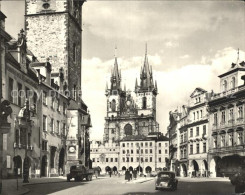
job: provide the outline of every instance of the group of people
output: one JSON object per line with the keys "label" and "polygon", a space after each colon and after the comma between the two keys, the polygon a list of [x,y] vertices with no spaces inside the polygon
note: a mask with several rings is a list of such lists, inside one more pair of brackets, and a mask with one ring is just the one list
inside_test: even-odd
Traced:
{"label": "group of people", "polygon": [[128,181],[132,180],[132,178],[133,176],[135,180],[137,177],[137,170],[135,169],[132,171],[131,169],[129,172],[128,168],[125,173],[125,180],[129,180]]}

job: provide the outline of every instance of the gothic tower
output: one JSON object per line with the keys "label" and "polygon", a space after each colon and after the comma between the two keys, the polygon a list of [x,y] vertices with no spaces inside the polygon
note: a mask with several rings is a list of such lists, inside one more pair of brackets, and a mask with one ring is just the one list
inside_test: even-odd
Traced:
{"label": "gothic tower", "polygon": [[150,68],[148,60],[147,51],[147,45],[146,47],[145,58],[143,67],[141,69],[140,77],[140,81],[139,86],[136,78],[136,81],[135,86],[136,102],[138,111],[138,115],[142,115],[143,116],[148,115],[152,115],[153,116],[153,120],[156,120],[156,105],[157,87],[157,83],[155,80],[155,84],[154,86],[152,71],[152,67]]}
{"label": "gothic tower", "polygon": [[[64,78],[69,91],[76,91],[81,89],[81,34],[82,30],[81,25],[81,8],[85,0],[26,0],[26,6],[25,10],[26,23],[27,43],[28,47],[37,58],[41,62],[48,60],[52,64],[53,72],[58,72],[61,67],[64,71]],[[71,98],[76,99],[77,93],[71,93]]]}

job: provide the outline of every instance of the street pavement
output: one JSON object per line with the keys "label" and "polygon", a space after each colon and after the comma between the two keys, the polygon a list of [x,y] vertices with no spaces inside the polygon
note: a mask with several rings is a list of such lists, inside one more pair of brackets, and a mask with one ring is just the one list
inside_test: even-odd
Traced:
{"label": "street pavement", "polygon": [[119,178],[115,176],[110,177],[106,176],[108,177],[93,178],[93,180],[89,182],[85,181],[79,182],[72,181],[67,183],[65,179],[55,182],[51,183],[52,179],[53,178],[49,178],[51,182],[43,183],[38,183],[38,182],[30,184],[23,186],[29,189],[28,195],[47,195],[45,194],[58,195],[115,195],[119,194],[124,195],[144,195],[158,194],[185,195],[230,195],[234,194],[234,187],[228,179],[220,178],[179,178],[179,182],[177,191],[159,191],[155,190],[154,183],[154,178],[138,178],[137,180],[133,180],[129,182],[125,182],[123,175]]}

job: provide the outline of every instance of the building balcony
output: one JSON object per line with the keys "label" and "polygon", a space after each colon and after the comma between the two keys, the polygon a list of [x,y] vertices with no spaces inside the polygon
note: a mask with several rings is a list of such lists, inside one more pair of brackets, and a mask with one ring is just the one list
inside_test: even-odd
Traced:
{"label": "building balcony", "polygon": [[218,148],[215,148],[209,149],[209,153],[215,153],[213,154],[218,153],[231,153],[235,152],[233,153],[240,151],[244,151],[245,147],[244,143],[243,145],[230,146]]}
{"label": "building balcony", "polygon": [[232,98],[234,93],[245,90],[245,85],[238,87],[222,92],[217,94],[214,94],[211,98],[211,100],[215,100],[223,97],[228,97]]}

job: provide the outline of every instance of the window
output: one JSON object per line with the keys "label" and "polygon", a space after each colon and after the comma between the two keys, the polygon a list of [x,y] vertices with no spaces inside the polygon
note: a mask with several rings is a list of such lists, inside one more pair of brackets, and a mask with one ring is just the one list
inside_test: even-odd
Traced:
{"label": "window", "polygon": [[63,114],[66,114],[66,103],[63,103]]}
{"label": "window", "polygon": [[193,120],[195,120],[195,112],[193,112]]}
{"label": "window", "polygon": [[20,83],[19,82],[17,88],[18,86],[18,103],[17,101],[18,106],[22,106],[22,84]]}
{"label": "window", "polygon": [[51,132],[54,132],[54,120],[55,119],[51,118],[50,127],[51,125]]}
{"label": "window", "polygon": [[141,147],[143,147],[143,143],[141,141]]}
{"label": "window", "polygon": [[152,161],[152,157],[151,156],[149,160],[150,160],[151,163]]}
{"label": "window", "polygon": [[238,134],[238,145],[244,144],[243,143],[243,134],[244,133],[240,132]]}
{"label": "window", "polygon": [[129,157],[126,158],[127,162],[129,162]]}
{"label": "window", "polygon": [[233,146],[234,145],[233,140],[233,133],[230,133],[229,136],[229,146]]}
{"label": "window", "polygon": [[152,154],[152,149],[150,149],[150,154]]}
{"label": "window", "polygon": [[127,150],[127,154],[129,154],[129,150]]}
{"label": "window", "polygon": [[199,120],[199,111],[197,111],[197,120]]}
{"label": "window", "polygon": [[203,145],[203,153],[206,153],[206,142],[204,142]]}
{"label": "window", "polygon": [[47,151],[47,141],[46,140],[42,140],[42,149],[43,151]]}
{"label": "window", "polygon": [[225,79],[223,82],[223,92],[227,91],[227,81]]}
{"label": "window", "polygon": [[221,116],[221,122],[224,123],[225,123],[226,119],[225,115],[225,111],[222,111]]}
{"label": "window", "polygon": [[99,162],[99,158],[97,158],[97,162]]}
{"label": "window", "polygon": [[193,137],[193,129],[191,127],[190,132],[190,137]]}
{"label": "window", "polygon": [[148,149],[145,149],[145,154],[148,154]]}
{"label": "window", "polygon": [[108,162],[108,158],[106,158],[106,162]]}
{"label": "window", "polygon": [[141,154],[143,154],[143,149],[141,149]]}
{"label": "window", "polygon": [[147,99],[148,98],[144,97],[142,99],[142,109],[146,109],[147,105]]}
{"label": "window", "polygon": [[200,111],[200,118],[204,117],[203,116],[203,113],[201,109]]}
{"label": "window", "polygon": [[199,150],[199,143],[197,143],[196,146],[196,152],[198,155],[200,151]]}
{"label": "window", "polygon": [[190,154],[193,154],[193,145],[190,145]]}
{"label": "window", "polygon": [[233,112],[233,108],[229,110],[229,119],[232,120],[234,119]]}
{"label": "window", "polygon": [[54,109],[55,107],[55,98],[53,96],[51,100],[52,101],[51,104],[51,108]]}
{"label": "window", "polygon": [[30,90],[27,86],[25,89],[26,98],[29,99],[30,95]]}
{"label": "window", "polygon": [[131,157],[131,162],[133,162],[133,157]]}
{"label": "window", "polygon": [[203,125],[203,135],[206,135],[206,125]]}
{"label": "window", "polygon": [[[168,143],[165,143],[165,147],[168,147]],[[186,135],[186,134],[185,133],[185,135]]]}
{"label": "window", "polygon": [[111,103],[111,107],[113,112],[117,111],[116,110],[116,102],[114,98]]}
{"label": "window", "polygon": [[159,143],[159,147],[161,147],[161,143]]}
{"label": "window", "polygon": [[221,147],[225,147],[225,135],[221,135]]}
{"label": "window", "polygon": [[148,147],[148,143],[146,141],[145,146],[146,147]]}
{"label": "window", "polygon": [[111,158],[111,162],[113,162],[113,158]]}
{"label": "window", "polygon": [[234,89],[235,87],[235,77],[232,77],[231,84],[231,89]]}
{"label": "window", "polygon": [[16,145],[19,145],[20,141],[19,143],[20,136],[19,134],[19,130],[18,128],[15,132],[15,141]]}
{"label": "window", "polygon": [[43,104],[46,105],[47,105],[47,92],[43,91]]}
{"label": "window", "polygon": [[114,134],[114,129],[112,129],[111,132],[111,134]]}
{"label": "window", "polygon": [[133,147],[133,143],[131,143],[131,147]]}
{"label": "window", "polygon": [[131,150],[131,154],[133,154],[133,150]]}
{"label": "window", "polygon": [[57,120],[57,133],[60,134],[60,121]]}
{"label": "window", "polygon": [[165,150],[165,154],[168,154],[168,150],[166,148]]}
{"label": "window", "polygon": [[47,116],[43,115],[43,131],[47,131]]}
{"label": "window", "polygon": [[129,147],[129,143],[127,143],[127,147]]}
{"label": "window", "polygon": [[115,162],[117,162],[117,160],[119,159],[115,158]]}
{"label": "window", "polygon": [[67,124],[63,123],[63,135],[66,136],[66,125]]}
{"label": "window", "polygon": [[239,119],[243,118],[243,106],[239,106],[238,109],[238,117]]}
{"label": "window", "polygon": [[157,159],[160,161],[158,162],[161,162],[161,158]]}
{"label": "window", "polygon": [[93,158],[92,161],[95,162],[95,158]]}
{"label": "window", "polygon": [[159,154],[161,154],[161,150],[159,150]]}
{"label": "window", "polygon": [[217,113],[214,113],[214,125],[217,125],[218,124],[218,120]]}
{"label": "window", "polygon": [[138,158],[137,156],[136,161],[139,162],[139,157]]}
{"label": "window", "polygon": [[139,154],[139,150],[137,148],[136,152],[137,150],[137,154]]}
{"label": "window", "polygon": [[145,161],[146,162],[148,162],[148,158],[146,156]]}
{"label": "window", "polygon": [[144,162],[144,160],[141,156],[141,162]]}
{"label": "window", "polygon": [[150,142],[150,147],[152,147],[152,142]]}
{"label": "window", "polygon": [[217,137],[215,137],[217,136],[213,137],[213,147],[216,148],[217,148]]}
{"label": "window", "polygon": [[199,136],[199,127],[196,127],[196,136]]}
{"label": "window", "polygon": [[[13,79],[11,78],[9,78],[9,88],[8,95],[9,101],[13,103],[13,94],[12,96],[14,86],[13,85]],[[1,77],[1,79],[2,79],[2,78]]]}
{"label": "window", "polygon": [[60,112],[60,99],[57,99],[57,111]]}
{"label": "window", "polygon": [[125,143],[124,144],[123,142],[122,147],[125,147]]}

